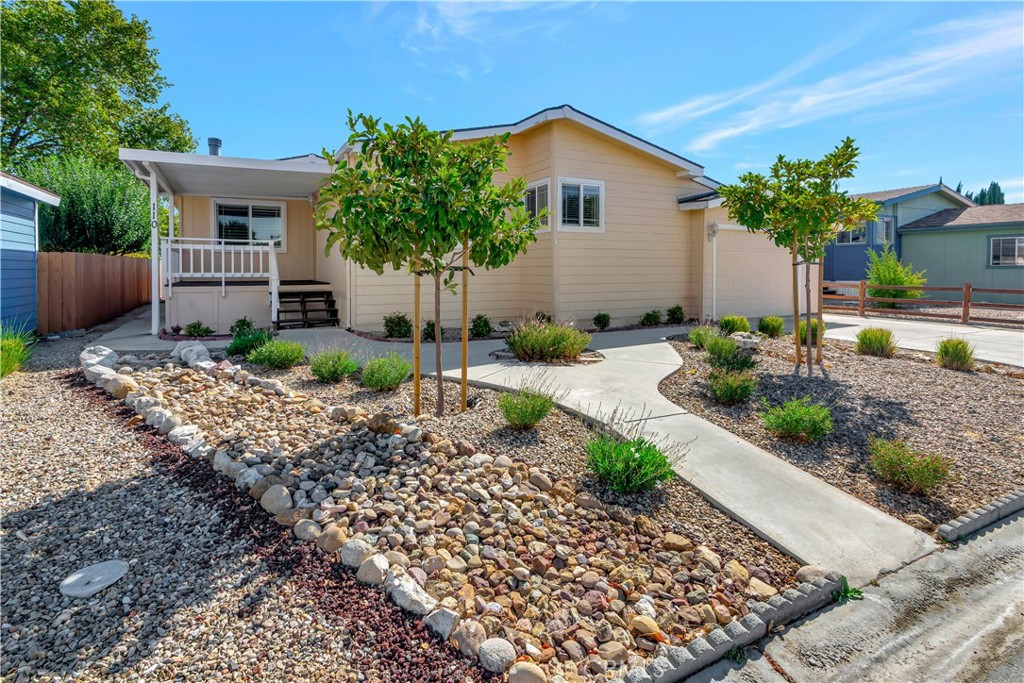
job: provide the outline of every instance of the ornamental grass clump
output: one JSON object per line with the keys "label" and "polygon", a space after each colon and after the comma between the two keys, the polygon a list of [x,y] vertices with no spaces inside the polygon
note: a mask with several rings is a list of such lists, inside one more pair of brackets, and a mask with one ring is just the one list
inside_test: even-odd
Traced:
{"label": "ornamental grass clump", "polygon": [[608,436],[600,436],[587,444],[587,466],[592,473],[617,493],[631,493],[651,489],[661,482],[672,478],[674,472],[668,456],[654,443],[643,438],[637,438],[626,441],[621,441]]}
{"label": "ornamental grass clump", "polygon": [[21,368],[27,361],[31,355],[34,338],[32,333],[22,328],[5,328],[0,330],[0,378],[5,377]]}
{"label": "ornamental grass clump", "polygon": [[[807,336],[807,325],[806,320],[800,320],[796,333],[799,337],[800,343],[805,346],[807,345],[806,334]],[[815,318],[811,318],[811,346],[817,346],[818,330],[818,320]],[[827,329],[822,323],[822,333]]]}
{"label": "ornamental grass clump", "polygon": [[295,341],[275,340],[266,343],[250,352],[247,356],[247,361],[253,364],[272,369],[285,369],[295,366],[305,359],[305,351],[301,344]]}
{"label": "ornamental grass clump", "polygon": [[265,330],[255,329],[249,332],[236,333],[231,341],[225,350],[228,355],[234,356],[239,355],[246,356],[255,350],[273,340],[273,336],[271,332]]}
{"label": "ornamental grass clump", "polygon": [[974,363],[974,347],[965,340],[958,338],[949,338],[940,341],[937,346],[936,355],[936,361],[943,368],[959,371],[968,371],[973,369]]}
{"label": "ornamental grass clump", "polygon": [[706,352],[705,359],[713,368],[737,372],[753,369],[757,364],[751,352],[740,349],[734,339],[719,337],[711,337],[706,340],[704,347]]}
{"label": "ornamental grass clump", "polygon": [[498,401],[499,408],[510,426],[515,429],[522,430],[533,428],[549,414],[555,405],[554,398],[544,390],[524,385],[514,392],[500,394]]}
{"label": "ornamental grass clump", "polygon": [[319,382],[336,383],[358,370],[359,364],[347,351],[340,349],[326,349],[313,354],[310,359],[310,371]]}
{"label": "ornamental grass clump", "polygon": [[506,339],[506,345],[519,360],[529,362],[538,361],[542,362],[571,361],[576,360],[586,349],[591,340],[590,335],[564,323],[531,322],[515,329]]}
{"label": "ornamental grass clump", "polygon": [[870,465],[873,471],[880,477],[896,487],[909,493],[926,495],[938,488],[949,480],[951,461],[938,455],[929,455],[912,448],[903,440],[888,440],[872,437],[869,440]]}
{"label": "ornamental grass clump", "polygon": [[395,389],[411,375],[413,367],[412,363],[396,353],[392,352],[384,356],[372,359],[365,364],[362,371],[362,382],[365,387],[378,391]]}
{"label": "ornamental grass clump", "polygon": [[763,424],[768,431],[778,436],[806,443],[817,441],[833,431],[834,427],[830,408],[820,403],[811,403],[811,398],[808,396],[787,401],[781,405],[768,408],[767,401],[763,399],[767,410],[761,414]]}
{"label": "ornamental grass clump", "polygon": [[783,318],[776,316],[768,316],[760,319],[758,323],[758,331],[768,337],[772,338],[776,338],[782,335],[785,324]]}
{"label": "ornamental grass clump", "polygon": [[700,326],[690,331],[688,335],[688,341],[697,348],[704,349],[708,340],[721,337],[721,333],[719,332],[718,328],[709,326]]}
{"label": "ornamental grass clump", "polygon": [[738,372],[719,369],[715,369],[710,374],[708,380],[708,389],[712,396],[717,402],[728,405],[737,404],[747,400],[753,393],[757,385],[757,377],[749,371],[742,371]]}
{"label": "ornamental grass clump", "polygon": [[855,349],[858,354],[887,358],[892,358],[896,353],[896,347],[893,332],[885,328],[863,328],[857,335]]}
{"label": "ornamental grass clump", "polygon": [[749,320],[745,316],[735,315],[726,315],[721,318],[719,322],[719,327],[725,336],[740,332],[751,332]]}

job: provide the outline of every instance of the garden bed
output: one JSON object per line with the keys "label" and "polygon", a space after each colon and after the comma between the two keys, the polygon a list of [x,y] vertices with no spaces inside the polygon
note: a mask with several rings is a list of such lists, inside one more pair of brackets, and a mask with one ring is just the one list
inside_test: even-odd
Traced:
{"label": "garden bed", "polygon": [[[750,400],[734,407],[714,402],[706,391],[709,369],[702,352],[686,342],[671,341],[682,359],[682,368],[661,382],[660,392],[681,407],[719,425],[837,487],[904,520],[920,522],[910,515],[922,515],[936,526],[1024,485],[1024,435],[1019,417],[1024,413],[1024,383],[1016,374],[981,364],[978,372],[956,372],[939,368],[930,354],[900,350],[892,359],[856,355],[852,344],[829,340],[824,348],[825,368],[815,367],[814,377],[808,380],[805,369],[795,367],[792,338],[763,339],[757,354],[758,387]],[[928,496],[899,492],[869,469],[868,441],[870,436],[906,440],[914,449],[951,458],[951,480]],[[836,429],[817,443],[802,444],[780,439],[765,430],[760,417],[763,399],[774,405],[806,395],[831,407]]]}

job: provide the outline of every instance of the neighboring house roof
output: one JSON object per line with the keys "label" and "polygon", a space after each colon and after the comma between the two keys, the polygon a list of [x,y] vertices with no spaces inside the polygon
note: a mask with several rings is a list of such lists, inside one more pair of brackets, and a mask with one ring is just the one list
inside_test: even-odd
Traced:
{"label": "neighboring house roof", "polygon": [[976,207],[976,203],[940,182],[936,184],[924,185],[886,190],[851,195],[855,198],[866,198],[884,205],[894,204],[914,198],[938,192],[951,201],[965,207]]}
{"label": "neighboring house roof", "polygon": [[909,231],[939,228],[968,228],[983,227],[987,228],[1000,225],[1024,225],[1024,203],[1012,204],[975,206],[963,208],[952,208],[943,210],[901,226],[900,231]]}
{"label": "neighboring house roof", "polygon": [[29,197],[35,200],[54,206],[58,206],[60,202],[60,197],[56,194],[11,174],[0,171],[0,186]]}

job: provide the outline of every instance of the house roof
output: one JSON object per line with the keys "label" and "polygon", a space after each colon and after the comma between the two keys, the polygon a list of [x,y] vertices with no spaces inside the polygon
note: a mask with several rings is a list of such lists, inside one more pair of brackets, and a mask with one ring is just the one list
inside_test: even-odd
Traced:
{"label": "house roof", "polygon": [[936,192],[940,193],[948,199],[964,207],[972,207],[976,205],[973,201],[964,196],[940,182],[936,184],[924,185],[871,192],[851,195],[856,198],[866,198],[884,205],[896,203]]}
{"label": "house roof", "polygon": [[946,209],[903,225],[899,231],[909,231],[934,228],[961,228],[990,227],[998,225],[1024,225],[1024,204],[989,205]]}
{"label": "house roof", "polygon": [[271,160],[192,154],[121,148],[118,157],[141,179],[148,184],[151,170],[156,173],[159,194],[204,195],[237,198],[279,198],[283,199],[308,198],[316,192],[329,173],[328,163],[322,157],[304,156],[297,159]]}
{"label": "house roof", "polygon": [[0,186],[29,197],[35,200],[54,206],[58,206],[60,202],[59,195],[11,174],[0,171]]}

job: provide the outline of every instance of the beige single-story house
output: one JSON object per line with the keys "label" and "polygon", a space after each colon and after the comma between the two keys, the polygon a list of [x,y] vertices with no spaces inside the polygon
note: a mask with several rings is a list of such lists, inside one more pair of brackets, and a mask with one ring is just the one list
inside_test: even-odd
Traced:
{"label": "beige single-story house", "polygon": [[[635,324],[643,312],[682,304],[688,318],[715,319],[728,312],[754,316],[787,312],[791,306],[791,256],[765,238],[730,222],[712,180],[701,165],[566,105],[541,111],[514,123],[453,131],[456,141],[510,133],[507,176],[522,176],[528,183],[526,202],[531,211],[546,207],[551,211],[535,242],[509,265],[493,271],[475,269],[471,283],[470,316],[483,313],[495,321],[520,318],[543,312],[587,326],[599,310],[611,314],[614,325]],[[154,299],[161,293],[165,300],[165,321],[154,312],[153,331],[199,320],[222,333],[243,314],[261,325],[299,326],[327,324],[366,330],[381,329],[384,314],[412,311],[412,276],[403,272],[373,273],[344,260],[336,251],[324,256],[325,233],[316,230],[313,217],[317,191],[329,172],[325,160],[314,155],[276,160],[262,160],[219,156],[220,141],[212,138],[209,156],[122,148],[119,158],[149,187],[154,217],[159,196],[168,196],[178,215],[179,230],[154,243],[153,257],[161,263],[161,276],[154,275]],[[461,310],[456,297],[444,295],[442,325],[458,327]],[[423,286],[424,312],[431,311],[432,289]]]}

